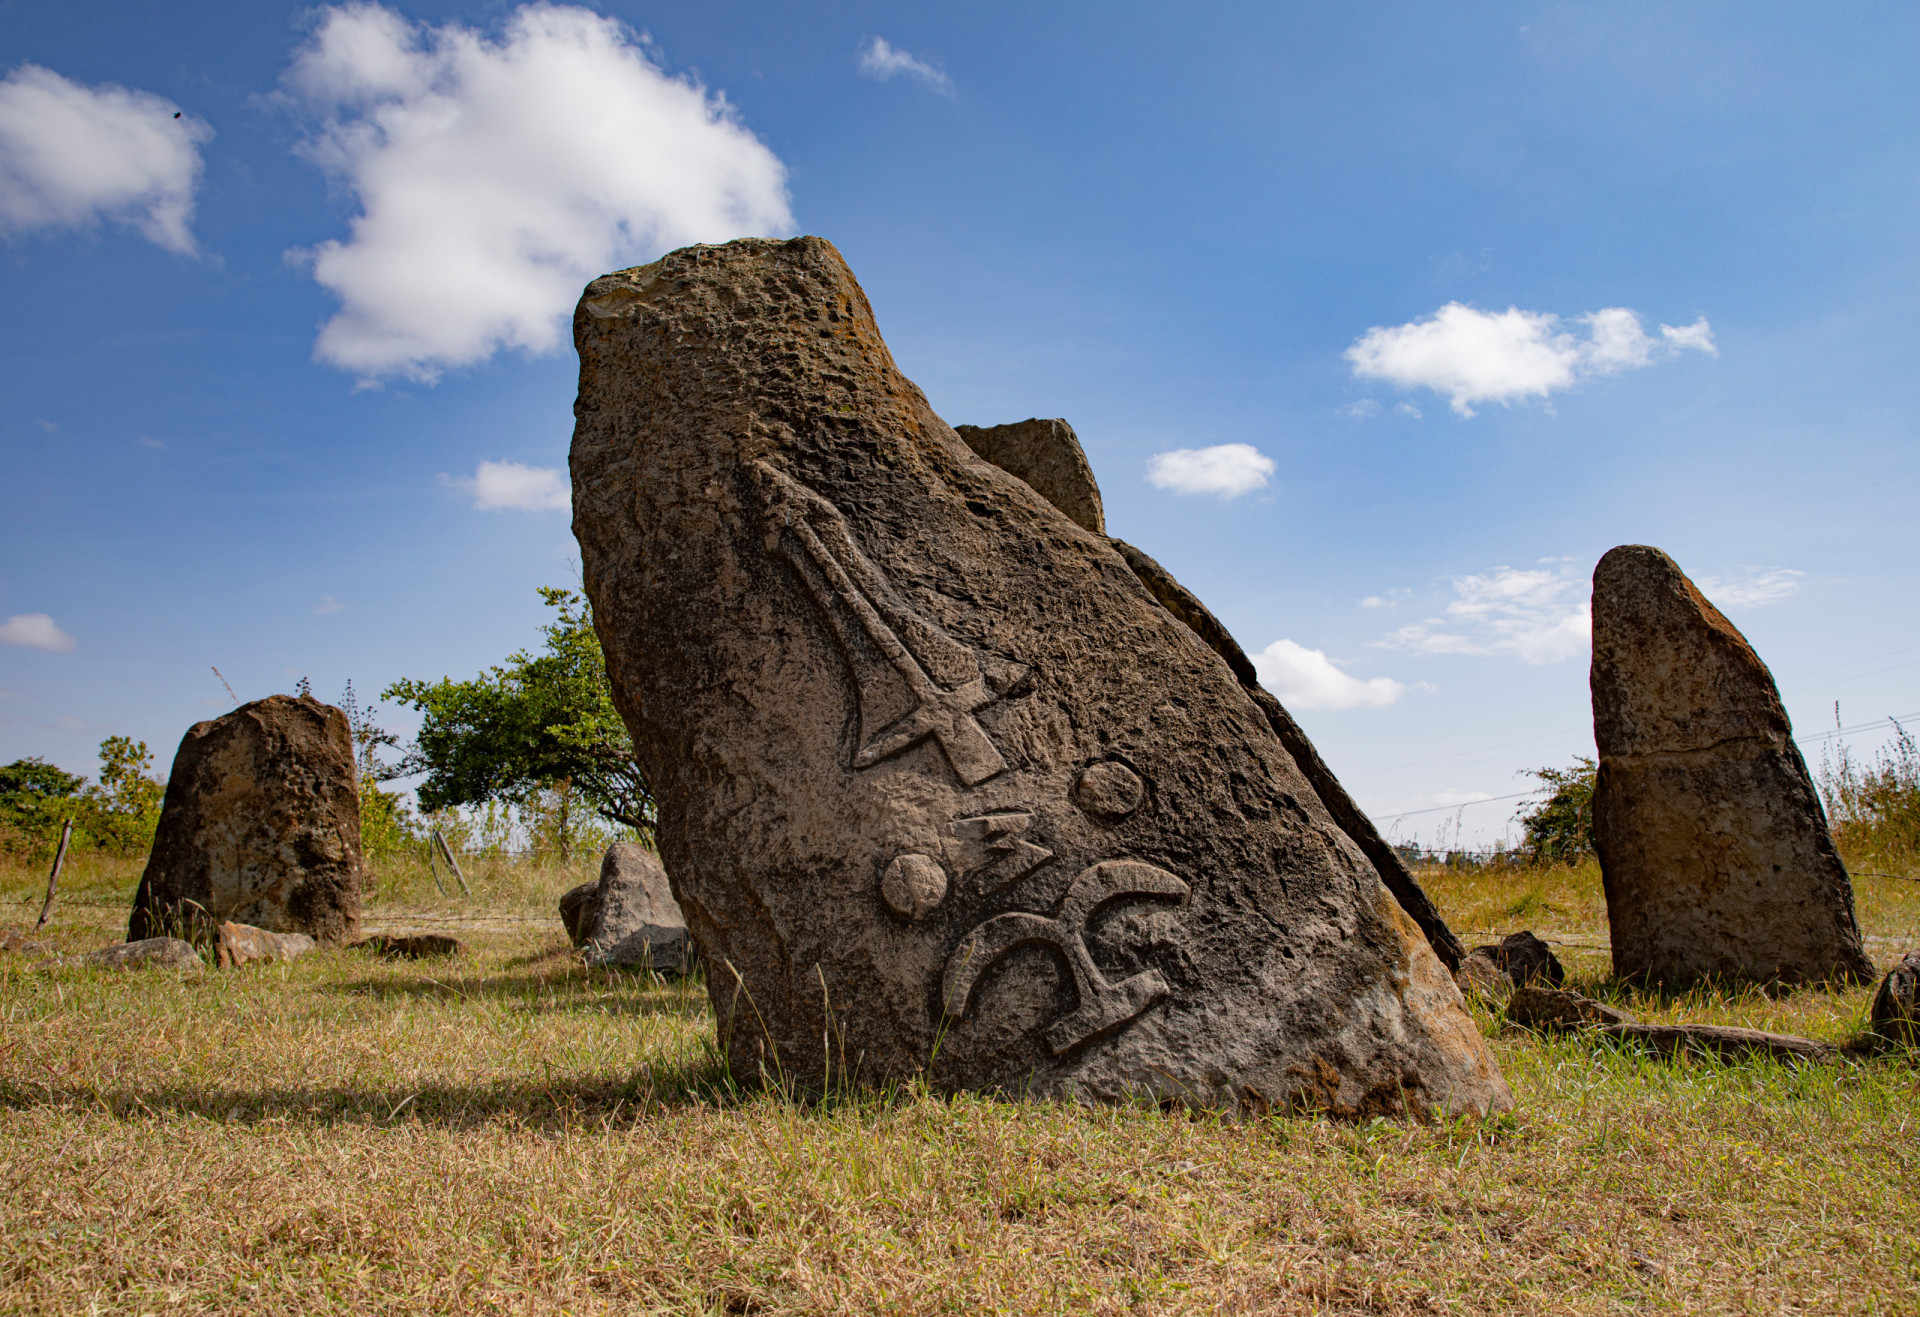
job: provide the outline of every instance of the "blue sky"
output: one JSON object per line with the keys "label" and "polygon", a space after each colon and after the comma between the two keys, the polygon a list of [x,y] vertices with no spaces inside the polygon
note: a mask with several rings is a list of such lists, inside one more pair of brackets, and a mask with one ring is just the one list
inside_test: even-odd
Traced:
{"label": "blue sky", "polygon": [[146,738],[164,766],[185,727],[230,705],[212,665],[247,699],[308,679],[323,698],[409,676],[467,675],[535,638],[539,585],[569,583],[577,561],[564,510],[538,472],[564,468],[574,377],[563,321],[584,279],[683,243],[765,232],[824,234],[848,256],[901,366],[951,423],[1066,416],[1087,444],[1114,532],[1156,555],[1221,614],[1360,800],[1399,834],[1497,836],[1512,802],[1391,819],[1389,815],[1523,790],[1517,771],[1591,750],[1582,605],[1596,558],[1619,542],[1659,544],[1704,585],[1771,663],[1801,734],[1920,711],[1913,496],[1920,113],[1912,76],[1920,14],[1903,5],[1006,5],[610,4],[530,13],[505,3],[346,9],[244,4],[0,0],[0,761],[36,753],[83,772],[109,732]]}

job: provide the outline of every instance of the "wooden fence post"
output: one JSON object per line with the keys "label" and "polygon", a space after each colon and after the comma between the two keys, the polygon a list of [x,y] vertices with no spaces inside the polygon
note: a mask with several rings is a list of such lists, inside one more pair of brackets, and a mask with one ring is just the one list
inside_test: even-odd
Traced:
{"label": "wooden fence post", "polygon": [[57,882],[68,850],[74,824],[70,816],[64,824],[48,881],[45,900],[35,927],[36,933],[50,922],[56,898]]}

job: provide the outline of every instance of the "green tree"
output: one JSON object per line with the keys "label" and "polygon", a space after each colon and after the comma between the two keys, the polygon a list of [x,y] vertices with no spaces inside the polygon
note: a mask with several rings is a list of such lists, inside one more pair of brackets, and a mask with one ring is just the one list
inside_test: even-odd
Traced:
{"label": "green tree", "polygon": [[37,758],[21,759],[0,768],[0,849],[38,853],[51,851],[66,821],[73,820],[76,845],[134,855],[150,846],[164,794],[164,785],[151,775],[151,755],[145,743],[114,735],[99,745],[100,775],[96,784]]}
{"label": "green tree", "polygon": [[470,681],[401,679],[382,693],[421,712],[423,724],[399,771],[426,774],[416,793],[423,809],[429,811],[501,801],[523,807],[538,806],[554,788],[563,788],[562,800],[580,799],[603,818],[651,840],[656,813],[651,791],[634,757],[632,743],[616,710],[589,603],[574,591],[544,588],[539,593],[558,616],[542,628],[545,642],[542,652],[519,651]]}
{"label": "green tree", "polygon": [[150,847],[156,829],[164,796],[164,784],[151,775],[152,757],[146,743],[115,735],[103,741],[98,751],[101,767],[98,783],[87,790],[86,827],[94,846],[132,855]]}
{"label": "green tree", "polygon": [[1523,805],[1515,816],[1525,829],[1520,848],[1530,863],[1576,864],[1594,853],[1593,832],[1593,801],[1597,769],[1594,759],[1581,755],[1569,769],[1541,768],[1528,773],[1552,792],[1546,798]]}
{"label": "green tree", "polygon": [[358,777],[359,808],[363,852],[370,856],[392,855],[420,839],[421,829],[402,792],[381,787],[381,783],[406,774],[405,763],[389,764],[384,760],[384,751],[399,748],[399,737],[377,724],[378,706],[372,702],[362,703],[349,679],[339,705],[347,717],[351,731]]}

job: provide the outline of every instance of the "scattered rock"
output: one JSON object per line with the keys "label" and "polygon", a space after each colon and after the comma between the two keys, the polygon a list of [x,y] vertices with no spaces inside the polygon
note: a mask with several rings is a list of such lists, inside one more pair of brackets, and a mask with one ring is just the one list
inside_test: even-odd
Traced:
{"label": "scattered rock", "polygon": [[1873,1032],[1891,1041],[1920,1046],[1920,951],[1913,951],[1904,956],[1890,971],[1880,985],[1872,1003],[1870,1019]]}
{"label": "scattered rock", "polygon": [[1462,993],[1475,996],[1496,1004],[1505,1001],[1516,985],[1497,959],[1488,954],[1490,948],[1482,947],[1468,954],[1454,972],[1454,978]]}
{"label": "scattered rock", "polygon": [[1021,480],[1076,524],[1097,535],[1105,536],[1103,505],[1095,477],[1074,431],[1064,419],[1030,419],[1026,421],[984,428],[967,425],[954,426],[954,432],[980,457]]}
{"label": "scattered rock", "polygon": [[205,969],[205,963],[191,942],[171,937],[155,937],[130,941],[94,952],[82,958],[82,963],[98,967],[120,970],[143,969],[179,969],[193,971]]}
{"label": "scattered rock", "polygon": [[1828,1060],[1837,1052],[1833,1045],[1806,1038],[1735,1027],[1704,1025],[1652,1025],[1641,1023],[1616,1023],[1602,1026],[1598,1032],[1608,1036],[1634,1039],[1663,1054],[1672,1055],[1684,1052],[1736,1061],[1762,1056],[1783,1060]]}
{"label": "scattered rock", "polygon": [[1609,551],[1594,572],[1591,689],[1600,762],[1594,801],[1594,829],[1609,913],[1614,971],[1619,977],[1679,983],[1709,975],[1792,982],[1866,981],[1874,974],[1855,917],[1852,890],[1772,678],[1746,640],[1663,552],[1633,544]]}
{"label": "scattered rock", "polygon": [[[703,957],[723,1044],[737,1075],[779,1072],[808,1085],[844,1056],[868,1084],[927,1075],[936,1085],[1052,1097],[1236,1107],[1248,1089],[1281,1106],[1353,1112],[1505,1110],[1512,1097],[1443,966],[1234,673],[1146,591],[1120,552],[968,448],[894,366],[863,294],[830,243],[803,237],[690,248],[589,284],[573,322],[582,367],[572,459],[576,535],[615,696],[660,805],[660,851]],[[1090,765],[1113,761],[1141,778],[1141,805],[1121,816],[1082,807],[1073,788]],[[945,874],[944,897],[926,872],[900,876],[906,899],[889,900],[884,877],[900,856],[924,856]]]}
{"label": "scattered rock", "polygon": [[1541,1029],[1569,1029],[1606,1025],[1640,1023],[1631,1013],[1590,999],[1571,991],[1528,984],[1515,990],[1505,1005],[1507,1018],[1519,1024]]}
{"label": "scattered rock", "polygon": [[445,957],[461,954],[466,948],[458,939],[444,934],[424,933],[374,935],[354,943],[353,948],[368,951],[388,959],[425,959]]}
{"label": "scattered rock", "polygon": [[249,963],[291,960],[312,950],[317,944],[313,938],[301,933],[277,933],[228,920],[219,926],[215,940],[216,963],[222,967],[232,967]]}
{"label": "scattered rock", "polygon": [[1529,931],[1524,930],[1506,936],[1501,943],[1485,945],[1475,948],[1468,958],[1481,957],[1501,971],[1514,987],[1541,981],[1556,987],[1564,983],[1564,970],[1547,943]]}
{"label": "scattered rock", "polygon": [[558,906],[563,925],[573,946],[579,948],[586,943],[590,926],[597,911],[600,882],[596,879],[578,885],[570,889],[560,897]]}
{"label": "scattered rock", "polygon": [[1419,925],[1436,955],[1451,972],[1459,967],[1466,952],[1412,874],[1401,855],[1380,836],[1368,815],[1359,809],[1278,699],[1259,686],[1256,669],[1234,638],[1202,602],[1169,574],[1156,560],[1128,543],[1115,539],[1110,541],[1152,596],[1225,663],[1267,720],[1269,728],[1312,786],[1321,803],[1348,838],[1361,849],[1405,913]]}
{"label": "scattered rock", "polygon": [[683,914],[675,900],[664,868],[655,853],[633,843],[614,843],[605,854],[596,892],[589,903],[591,916],[583,925],[585,935],[581,942],[587,959],[592,964],[641,967],[669,973],[685,973],[691,971],[694,957]]}
{"label": "scattered rock", "polygon": [[34,939],[30,933],[9,929],[0,931],[0,952],[8,952],[44,958],[56,954],[54,944],[48,940]]}
{"label": "scattered rock", "polygon": [[151,856],[138,889],[129,928],[130,938],[230,920],[274,932],[303,933],[325,943],[349,940],[357,929],[366,875],[362,864],[357,778],[350,731],[345,714],[310,697],[275,695],[189,729],[174,760]]}

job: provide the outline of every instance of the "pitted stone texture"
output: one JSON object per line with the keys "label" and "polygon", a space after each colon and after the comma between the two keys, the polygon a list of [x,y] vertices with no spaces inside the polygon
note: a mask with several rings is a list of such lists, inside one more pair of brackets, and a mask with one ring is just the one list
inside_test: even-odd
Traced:
{"label": "pitted stone texture", "polygon": [[605,854],[596,893],[584,910],[582,945],[589,963],[641,967],[677,973],[691,969],[692,957],[684,916],[675,900],[661,860],[652,852],[634,843],[614,843]]}
{"label": "pitted stone texture", "polygon": [[1105,535],[1103,506],[1097,483],[1075,432],[1064,419],[1033,419],[985,428],[962,424],[953,430],[979,456],[1018,478],[1083,529],[1098,535]]}
{"label": "pitted stone texture", "polygon": [[1088,813],[1101,819],[1118,820],[1137,811],[1145,800],[1145,786],[1138,774],[1124,764],[1113,762],[1102,762],[1091,765],[1082,772],[1074,788],[1074,800]]}
{"label": "pitted stone texture", "polygon": [[219,925],[214,942],[215,960],[220,967],[234,967],[256,962],[288,961],[315,949],[317,943],[309,936],[298,933],[277,933],[247,925],[228,921]]}
{"label": "pitted stone texture", "polygon": [[128,934],[132,940],[205,922],[211,926],[230,921],[280,933],[303,933],[325,943],[349,940],[356,935],[366,877],[362,860],[357,775],[346,714],[311,698],[275,695],[194,726],[184,737],[172,767],[152,851],[135,898]]}
{"label": "pitted stone texture", "polygon": [[178,969],[190,971],[205,970],[205,963],[192,943],[173,937],[163,936],[135,940],[96,951],[82,958],[82,963],[97,967],[118,970],[147,969]]}
{"label": "pitted stone texture", "polygon": [[1869,979],[1874,969],[1863,949],[1850,884],[1773,680],[1746,640],[1662,551],[1646,546],[1621,546],[1603,557],[1594,574],[1591,685],[1599,768],[1594,801],[1594,830],[1609,913],[1614,971],[1622,977],[1682,983],[1709,975],[1792,982]]}
{"label": "pitted stone texture", "polygon": [[[830,243],[806,238],[687,249],[591,283],[574,318],[582,381],[572,455],[576,535],[616,698],[659,803],[661,853],[701,950],[734,1074],[775,1073],[810,1084],[845,1064],[867,1084],[926,1075],[939,1086],[1100,1100],[1154,1097],[1207,1106],[1307,1104],[1345,1111],[1505,1109],[1512,1099],[1448,975],[1227,668],[1144,590],[1122,556],[1003,470],[977,459],[893,365],[864,296]],[[1072,796],[1083,769],[1120,756],[1149,784],[1144,806],[1117,822],[1094,818]],[[909,923],[885,899],[882,875],[897,855],[926,855],[952,877],[946,899]]]}

